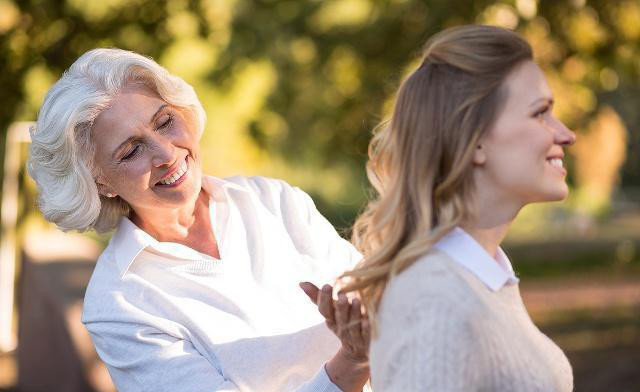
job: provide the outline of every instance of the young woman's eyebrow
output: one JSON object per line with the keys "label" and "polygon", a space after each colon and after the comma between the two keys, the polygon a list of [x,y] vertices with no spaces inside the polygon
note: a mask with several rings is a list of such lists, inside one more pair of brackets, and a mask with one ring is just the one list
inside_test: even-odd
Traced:
{"label": "young woman's eyebrow", "polygon": [[529,106],[531,107],[536,105],[541,101],[546,101],[549,105],[553,105],[554,101],[554,99],[550,97],[542,97],[533,101]]}

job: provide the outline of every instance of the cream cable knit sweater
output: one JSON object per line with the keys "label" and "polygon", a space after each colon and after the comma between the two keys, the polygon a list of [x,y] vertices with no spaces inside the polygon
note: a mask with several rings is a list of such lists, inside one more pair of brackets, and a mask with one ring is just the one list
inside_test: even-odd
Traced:
{"label": "cream cable knit sweater", "polygon": [[392,280],[386,290],[378,314],[378,337],[372,341],[370,355],[373,389],[377,392],[409,392],[426,391],[449,392],[458,391],[517,392],[567,392],[573,389],[572,369],[563,352],[533,324],[522,302],[518,285],[508,285],[495,292],[491,291],[474,275],[442,252],[434,250]]}

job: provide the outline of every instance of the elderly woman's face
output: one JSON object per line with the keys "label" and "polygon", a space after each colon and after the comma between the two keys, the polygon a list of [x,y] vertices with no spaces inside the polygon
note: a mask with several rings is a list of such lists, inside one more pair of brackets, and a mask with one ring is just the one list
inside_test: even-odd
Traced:
{"label": "elderly woman's face", "polygon": [[125,200],[139,216],[141,212],[168,208],[176,208],[195,201],[199,193],[201,185],[201,169],[199,151],[199,137],[193,117],[186,111],[169,105],[150,89],[140,85],[129,85],[117,96],[112,105],[95,119],[91,136],[96,149],[94,160],[99,172],[97,180],[99,190],[102,195],[113,194]]}

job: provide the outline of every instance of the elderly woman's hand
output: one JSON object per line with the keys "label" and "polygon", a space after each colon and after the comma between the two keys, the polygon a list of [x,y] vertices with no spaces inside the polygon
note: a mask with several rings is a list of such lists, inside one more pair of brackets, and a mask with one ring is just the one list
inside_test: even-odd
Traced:
{"label": "elderly woman's hand", "polygon": [[368,353],[370,336],[368,319],[357,298],[351,300],[343,293],[339,293],[337,301],[333,299],[333,287],[327,284],[321,290],[309,282],[301,282],[300,286],[307,295],[318,307],[320,313],[324,316],[326,324],[341,341],[341,347],[334,357],[326,363],[325,368],[328,375],[332,382],[345,392],[361,392],[369,377]]}
{"label": "elderly woman's hand", "polygon": [[344,293],[338,293],[337,300],[333,300],[333,287],[327,284],[320,290],[316,286],[309,282],[303,282],[299,285],[307,295],[318,307],[319,312],[324,316],[327,325],[341,341],[342,345],[341,350],[343,355],[349,360],[355,363],[367,363],[370,337],[370,332],[368,318],[362,307],[358,298],[349,299]]}

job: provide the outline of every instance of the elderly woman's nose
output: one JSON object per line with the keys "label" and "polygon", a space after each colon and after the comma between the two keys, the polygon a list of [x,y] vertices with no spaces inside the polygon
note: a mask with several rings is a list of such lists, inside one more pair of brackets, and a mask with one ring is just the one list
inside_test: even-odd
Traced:
{"label": "elderly woman's nose", "polygon": [[172,164],[175,160],[175,147],[171,141],[165,138],[158,138],[155,144],[153,151],[153,156],[152,161],[153,165],[157,167],[168,164]]}

